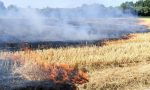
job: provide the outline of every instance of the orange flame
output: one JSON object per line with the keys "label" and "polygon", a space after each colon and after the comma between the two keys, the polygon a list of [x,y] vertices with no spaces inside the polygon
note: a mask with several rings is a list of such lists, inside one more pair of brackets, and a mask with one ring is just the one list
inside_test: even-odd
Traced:
{"label": "orange flame", "polygon": [[75,67],[72,67],[66,64],[62,64],[58,65],[51,65],[49,66],[50,72],[50,80],[51,80],[57,83],[66,83],[81,84],[86,83],[88,81],[88,77],[87,73],[83,71],[78,69],[78,68],[74,66]]}
{"label": "orange flame", "polygon": [[[48,73],[49,80],[53,81],[55,83],[63,83],[78,84],[83,84],[89,81],[89,78],[87,72],[83,70],[79,70],[77,64],[76,66],[72,66],[65,64],[48,64],[46,61],[42,60],[36,60],[32,62],[36,63],[40,68],[40,70],[45,71],[43,72]],[[23,60],[21,56],[12,55],[8,58],[12,58],[10,59],[18,62],[22,64],[25,64],[23,63],[27,62],[27,60]],[[28,53],[30,53],[29,50]]]}

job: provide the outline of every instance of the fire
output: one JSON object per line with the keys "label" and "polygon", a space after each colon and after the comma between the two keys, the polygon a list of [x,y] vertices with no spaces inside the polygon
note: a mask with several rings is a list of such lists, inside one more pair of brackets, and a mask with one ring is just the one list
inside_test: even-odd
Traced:
{"label": "fire", "polygon": [[56,83],[69,83],[78,84],[82,84],[88,82],[88,77],[87,73],[83,71],[78,69],[78,68],[74,66],[75,67],[72,67],[66,64],[61,64],[59,65],[49,65],[48,68],[44,68],[44,69],[49,70],[50,74],[49,72],[50,78],[50,80],[54,81]]}
{"label": "fire", "polygon": [[[73,66],[66,64],[50,64],[43,60],[38,60],[40,59],[30,61],[32,60],[28,59],[30,60],[25,60],[20,56],[14,55],[10,55],[9,58],[12,58],[10,59],[18,62],[22,64],[22,65],[26,63],[31,62],[35,63],[39,68],[38,70],[42,71],[43,72],[47,75],[49,76],[46,76],[46,79],[52,81],[52,82],[62,84],[60,83],[64,84],[62,83],[75,84],[83,84],[89,81],[89,77],[86,71],[87,70],[80,70],[77,65],[71,65]],[[27,51],[27,52],[33,54],[29,51]],[[32,73],[31,71],[30,73]]]}

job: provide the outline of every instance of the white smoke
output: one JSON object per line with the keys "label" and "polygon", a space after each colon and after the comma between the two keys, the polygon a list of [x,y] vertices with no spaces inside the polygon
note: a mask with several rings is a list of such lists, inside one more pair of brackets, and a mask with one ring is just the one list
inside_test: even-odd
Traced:
{"label": "white smoke", "polygon": [[43,9],[23,8],[12,7],[8,9],[6,13],[3,15],[1,15],[0,22],[0,36],[1,34],[0,41],[3,42],[18,42],[23,41],[21,42],[30,41],[69,41],[90,40],[99,40],[109,38],[117,38],[123,35],[131,33],[142,32],[146,31],[146,28],[142,26],[137,25],[137,19],[130,13],[126,14],[122,12],[119,8],[107,7],[107,8],[102,5],[94,4],[92,5],[83,5],[82,7],[72,8],[47,8]]}

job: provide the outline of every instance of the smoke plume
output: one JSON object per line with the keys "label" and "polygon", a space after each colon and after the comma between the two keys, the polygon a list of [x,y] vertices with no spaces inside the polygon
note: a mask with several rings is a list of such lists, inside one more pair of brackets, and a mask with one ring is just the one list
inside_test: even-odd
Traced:
{"label": "smoke plume", "polygon": [[146,31],[145,27],[137,25],[137,21],[136,17],[129,12],[130,13],[125,13],[118,8],[110,7],[106,7],[102,5],[97,4],[89,5],[84,5],[80,7],[74,8],[46,8],[42,9],[24,8],[19,8],[13,5],[6,7],[1,2],[1,6],[0,8],[1,12],[0,17],[0,42],[26,42],[47,41],[69,41],[90,40],[99,40],[109,38],[117,38],[123,35],[131,33],[142,32]]}

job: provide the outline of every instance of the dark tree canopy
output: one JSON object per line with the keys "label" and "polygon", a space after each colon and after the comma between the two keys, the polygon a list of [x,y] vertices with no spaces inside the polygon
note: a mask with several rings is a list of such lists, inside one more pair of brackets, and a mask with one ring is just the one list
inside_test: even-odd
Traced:
{"label": "dark tree canopy", "polygon": [[150,0],[140,0],[134,3],[135,2],[126,2],[121,4],[121,9],[122,7],[123,11],[130,10],[134,11],[136,13],[140,16],[150,16]]}

